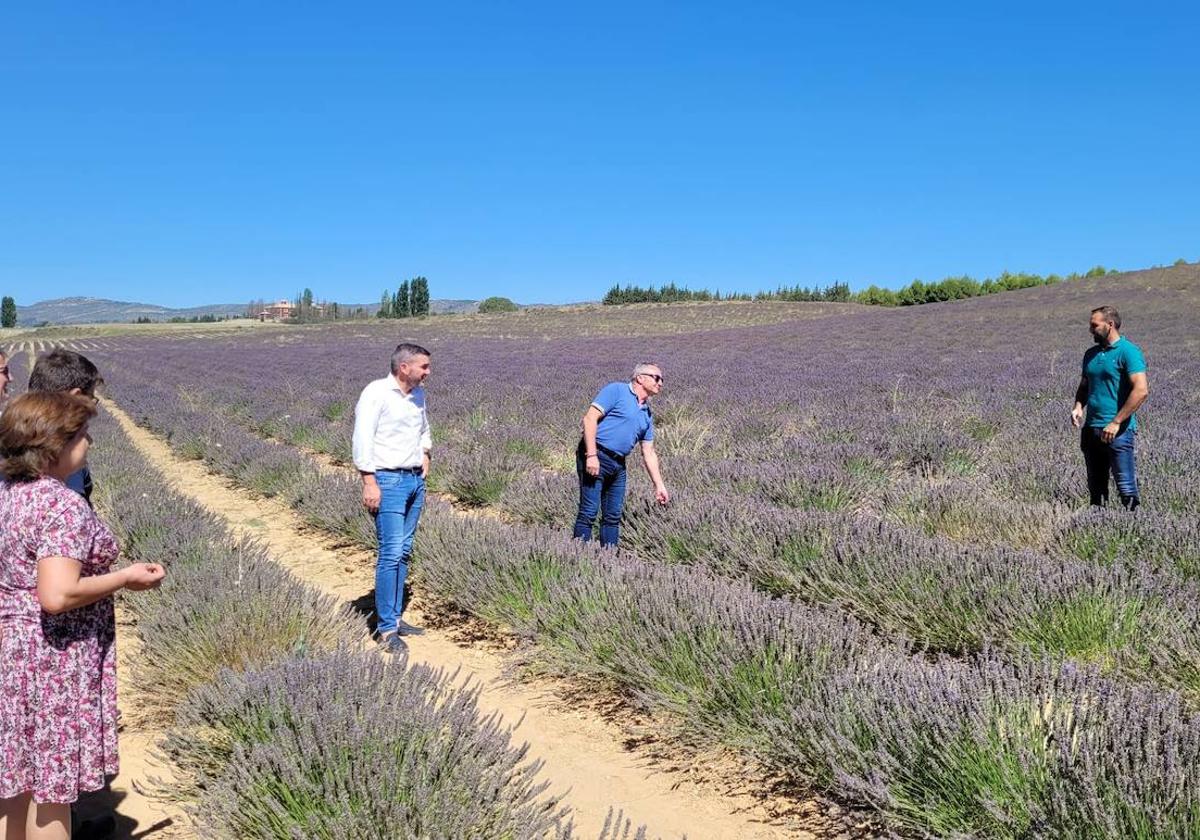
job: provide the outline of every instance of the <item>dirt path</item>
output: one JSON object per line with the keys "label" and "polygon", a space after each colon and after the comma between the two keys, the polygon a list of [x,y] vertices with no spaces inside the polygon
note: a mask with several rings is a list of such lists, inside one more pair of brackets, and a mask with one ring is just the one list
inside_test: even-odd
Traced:
{"label": "dirt path", "polygon": [[[544,774],[556,792],[567,791],[566,803],[572,807],[581,838],[597,836],[610,806],[621,808],[634,824],[647,824],[652,836],[746,840],[789,837],[816,838],[812,833],[767,824],[767,806],[751,795],[723,795],[710,784],[692,782],[686,772],[665,772],[648,766],[649,760],[621,746],[626,735],[588,709],[567,709],[548,687],[513,683],[503,678],[503,658],[495,652],[457,645],[446,633],[433,630],[410,643],[410,660],[461,672],[483,687],[480,704],[484,712],[499,712],[507,722],[522,721],[514,737],[529,742],[531,757],[545,761]],[[305,581],[350,602],[361,602],[372,592],[374,557],[365,551],[331,547],[305,528],[292,510],[276,500],[253,499],[222,477],[210,473],[198,462],[178,459],[163,441],[135,424],[107,399],[105,405],[145,456],[163,472],[174,489],[223,517],[236,533],[253,535],[265,542],[272,556]],[[414,621],[420,622],[419,608],[414,607]]]}

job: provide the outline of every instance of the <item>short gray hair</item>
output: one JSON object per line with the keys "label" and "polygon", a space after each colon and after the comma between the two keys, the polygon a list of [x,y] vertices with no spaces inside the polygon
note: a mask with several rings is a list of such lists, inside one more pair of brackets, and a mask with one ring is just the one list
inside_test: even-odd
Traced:
{"label": "short gray hair", "polygon": [[635,366],[632,377],[635,378],[640,375],[645,374],[652,374],[660,372],[660,368],[657,364],[648,362],[642,362]]}
{"label": "short gray hair", "polygon": [[395,349],[391,357],[390,365],[390,369],[393,374],[397,373],[400,365],[408,361],[417,356],[423,355],[428,357],[432,354],[422,346],[411,343],[401,343]]}

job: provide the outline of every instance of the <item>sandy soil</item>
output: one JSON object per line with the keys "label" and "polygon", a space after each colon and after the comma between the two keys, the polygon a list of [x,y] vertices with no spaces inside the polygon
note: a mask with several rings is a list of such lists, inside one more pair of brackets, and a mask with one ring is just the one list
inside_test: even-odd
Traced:
{"label": "sandy soil", "polygon": [[[83,795],[76,805],[77,816],[82,819],[94,819],[112,813],[116,820],[115,838],[150,838],[154,840],[174,840],[196,836],[180,807],[154,799],[146,793],[154,786],[149,782],[154,777],[169,778],[169,769],[151,762],[152,746],[163,733],[123,714],[119,737],[120,773],[105,790]],[[118,703],[122,710],[136,707],[139,697],[136,684],[130,679],[132,664],[140,654],[140,640],[118,604]]]}
{"label": "sandy soil", "polygon": [[[599,715],[594,703],[565,704],[561,690],[551,681],[514,683],[505,673],[506,656],[493,645],[459,645],[454,639],[464,634],[431,627],[426,635],[410,641],[411,660],[454,671],[482,686],[481,705],[486,712],[499,712],[508,723],[520,722],[514,737],[529,742],[531,757],[545,762],[544,774],[556,792],[565,792],[582,837],[597,835],[611,806],[621,809],[637,824],[647,824],[652,836],[731,839],[832,836],[828,820],[811,804],[800,806],[727,790],[731,779],[719,787],[711,782],[712,773],[674,762],[674,769],[664,769],[661,757],[638,749],[626,730]],[[177,459],[164,442],[135,424],[109,401],[104,403],[142,452],[167,475],[174,490],[189,496],[224,518],[235,532],[253,535],[266,543],[273,557],[302,579],[361,608],[371,605],[374,557],[364,551],[335,547],[305,528],[297,516],[279,501],[252,498],[222,477],[209,473],[199,462]],[[419,591],[408,616],[415,624],[423,621]],[[135,746],[128,742],[121,758],[136,767]],[[799,828],[797,820],[810,823],[819,834]],[[773,815],[791,810],[783,819]]]}

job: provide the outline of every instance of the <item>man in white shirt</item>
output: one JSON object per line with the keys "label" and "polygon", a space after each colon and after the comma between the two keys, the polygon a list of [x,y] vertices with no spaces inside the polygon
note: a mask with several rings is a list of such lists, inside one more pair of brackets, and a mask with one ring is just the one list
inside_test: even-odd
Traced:
{"label": "man in white shirt", "polygon": [[362,479],[362,501],[367,510],[375,516],[378,544],[375,596],[378,619],[377,632],[382,647],[395,653],[406,649],[402,636],[420,635],[425,631],[402,620],[403,594],[413,542],[425,495],[425,479],[430,467],[431,438],[422,384],[430,373],[430,352],[418,345],[406,343],[398,345],[391,357],[390,375],[366,385],[356,405],[353,438],[353,459]]}

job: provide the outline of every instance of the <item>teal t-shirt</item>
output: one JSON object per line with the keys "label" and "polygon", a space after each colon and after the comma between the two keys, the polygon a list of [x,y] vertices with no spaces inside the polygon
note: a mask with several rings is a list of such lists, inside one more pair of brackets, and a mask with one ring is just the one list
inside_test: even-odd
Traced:
{"label": "teal t-shirt", "polygon": [[[1122,336],[1115,344],[1104,346],[1098,345],[1088,349],[1083,358],[1082,371],[1088,382],[1087,417],[1087,427],[1102,427],[1111,422],[1132,390],[1130,375],[1147,371],[1141,348]],[[1132,415],[1120,430],[1137,429],[1136,417]]]}

